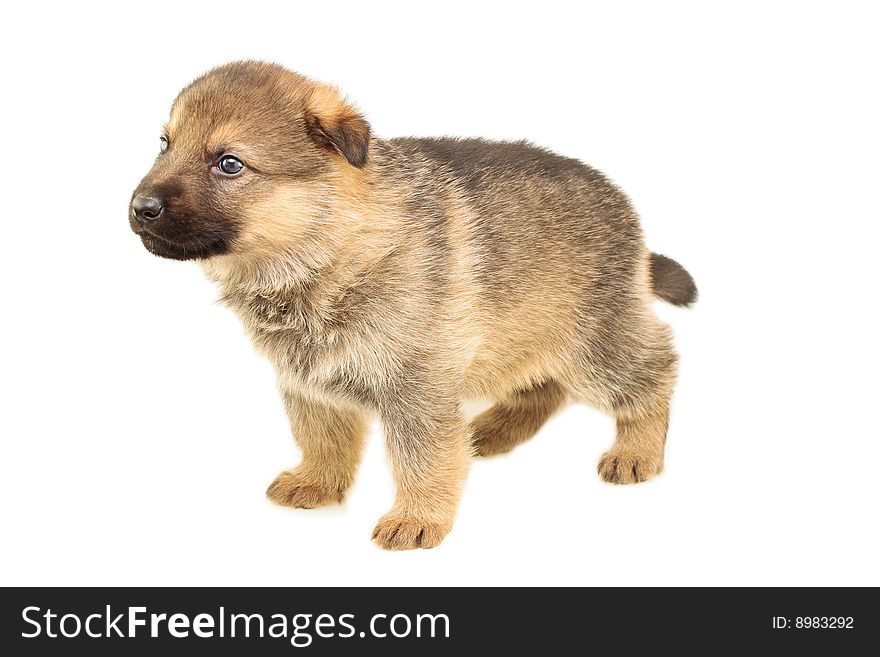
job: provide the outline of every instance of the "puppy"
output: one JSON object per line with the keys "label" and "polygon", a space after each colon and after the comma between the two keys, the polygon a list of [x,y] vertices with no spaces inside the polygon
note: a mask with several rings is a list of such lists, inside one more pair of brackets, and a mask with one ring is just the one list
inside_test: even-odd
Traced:
{"label": "puppy", "polygon": [[[498,143],[475,139],[381,139],[372,135],[367,120],[334,89],[276,65],[247,61],[222,65],[190,83],[174,102],[156,162],[132,195],[129,222],[148,250],[159,257],[198,261],[220,290],[222,301],[237,314],[257,349],[273,363],[294,436],[303,454],[299,466],[281,473],[268,488],[267,497],[280,504],[304,509],[340,502],[355,478],[371,416],[382,421],[397,487],[396,502],[376,526],[372,538],[387,549],[432,548],[451,530],[470,458],[505,453],[532,436],[551,415],[571,400],[590,404],[615,416],[618,436],[597,467],[602,480],[620,485],[645,481],[661,471],[677,360],[669,330],[651,311],[654,297],[685,306],[697,298],[692,278],[678,263],[646,249],[636,214],[626,196],[597,170],[525,143]],[[462,414],[462,400],[491,399],[495,405],[469,422]]]}

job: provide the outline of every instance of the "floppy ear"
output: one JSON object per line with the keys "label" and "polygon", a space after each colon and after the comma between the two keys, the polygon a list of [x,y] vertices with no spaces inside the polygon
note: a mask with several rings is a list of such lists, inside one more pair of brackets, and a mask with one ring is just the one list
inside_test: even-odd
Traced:
{"label": "floppy ear", "polygon": [[306,123],[311,137],[322,147],[334,150],[343,156],[353,166],[361,168],[366,165],[370,138],[370,126],[354,107],[347,103],[335,88],[327,85],[316,85],[309,94],[306,110]]}

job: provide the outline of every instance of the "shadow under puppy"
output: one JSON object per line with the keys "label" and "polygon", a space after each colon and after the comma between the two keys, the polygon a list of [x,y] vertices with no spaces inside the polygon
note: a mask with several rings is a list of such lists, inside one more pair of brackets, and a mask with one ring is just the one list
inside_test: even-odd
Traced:
{"label": "shadow under puppy", "polygon": [[[277,504],[308,508],[340,502],[358,470],[370,416],[378,416],[384,427],[397,487],[395,506],[378,522],[372,537],[385,549],[436,547],[451,529],[471,455],[502,454],[528,438],[568,400],[583,401],[613,414],[617,424],[617,441],[599,462],[600,477],[621,484],[644,481],[661,471],[676,361],[668,329],[651,310],[654,296],[685,306],[696,298],[694,282],[680,264],[646,250],[636,214],[626,196],[600,173],[579,162],[523,143],[495,143],[477,139],[380,139],[372,135],[367,121],[332,88],[270,63],[236,62],[214,69],[185,87],[174,103],[155,165],[133,193],[129,222],[148,250],[161,257],[199,261],[258,349],[274,364],[293,433],[302,451],[302,464],[277,476],[266,493]],[[495,406],[468,422],[459,408],[463,399],[495,399]]]}

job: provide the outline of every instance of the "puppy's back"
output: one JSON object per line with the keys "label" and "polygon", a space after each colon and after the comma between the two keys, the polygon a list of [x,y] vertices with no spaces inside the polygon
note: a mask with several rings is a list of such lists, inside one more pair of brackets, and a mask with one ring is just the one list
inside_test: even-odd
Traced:
{"label": "puppy's back", "polygon": [[633,291],[633,278],[645,264],[647,256],[637,218],[626,195],[601,173],[577,160],[559,155],[525,142],[493,142],[480,139],[434,139],[400,138],[389,141],[408,155],[424,158],[438,168],[438,178],[452,177],[476,215],[472,235],[481,254],[480,281],[496,300],[511,299],[519,289],[539,287],[547,294],[573,292],[582,296],[590,291],[602,297]]}

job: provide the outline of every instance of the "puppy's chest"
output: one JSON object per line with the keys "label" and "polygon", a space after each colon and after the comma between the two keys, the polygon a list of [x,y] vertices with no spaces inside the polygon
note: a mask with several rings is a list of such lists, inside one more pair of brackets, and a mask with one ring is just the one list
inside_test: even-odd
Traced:
{"label": "puppy's chest", "polygon": [[377,389],[387,373],[386,363],[390,361],[382,348],[375,348],[373,338],[358,318],[350,316],[344,309],[330,304],[317,304],[293,295],[255,295],[224,300],[238,315],[256,348],[272,362],[278,372],[280,384],[297,393],[348,402],[375,408]]}

